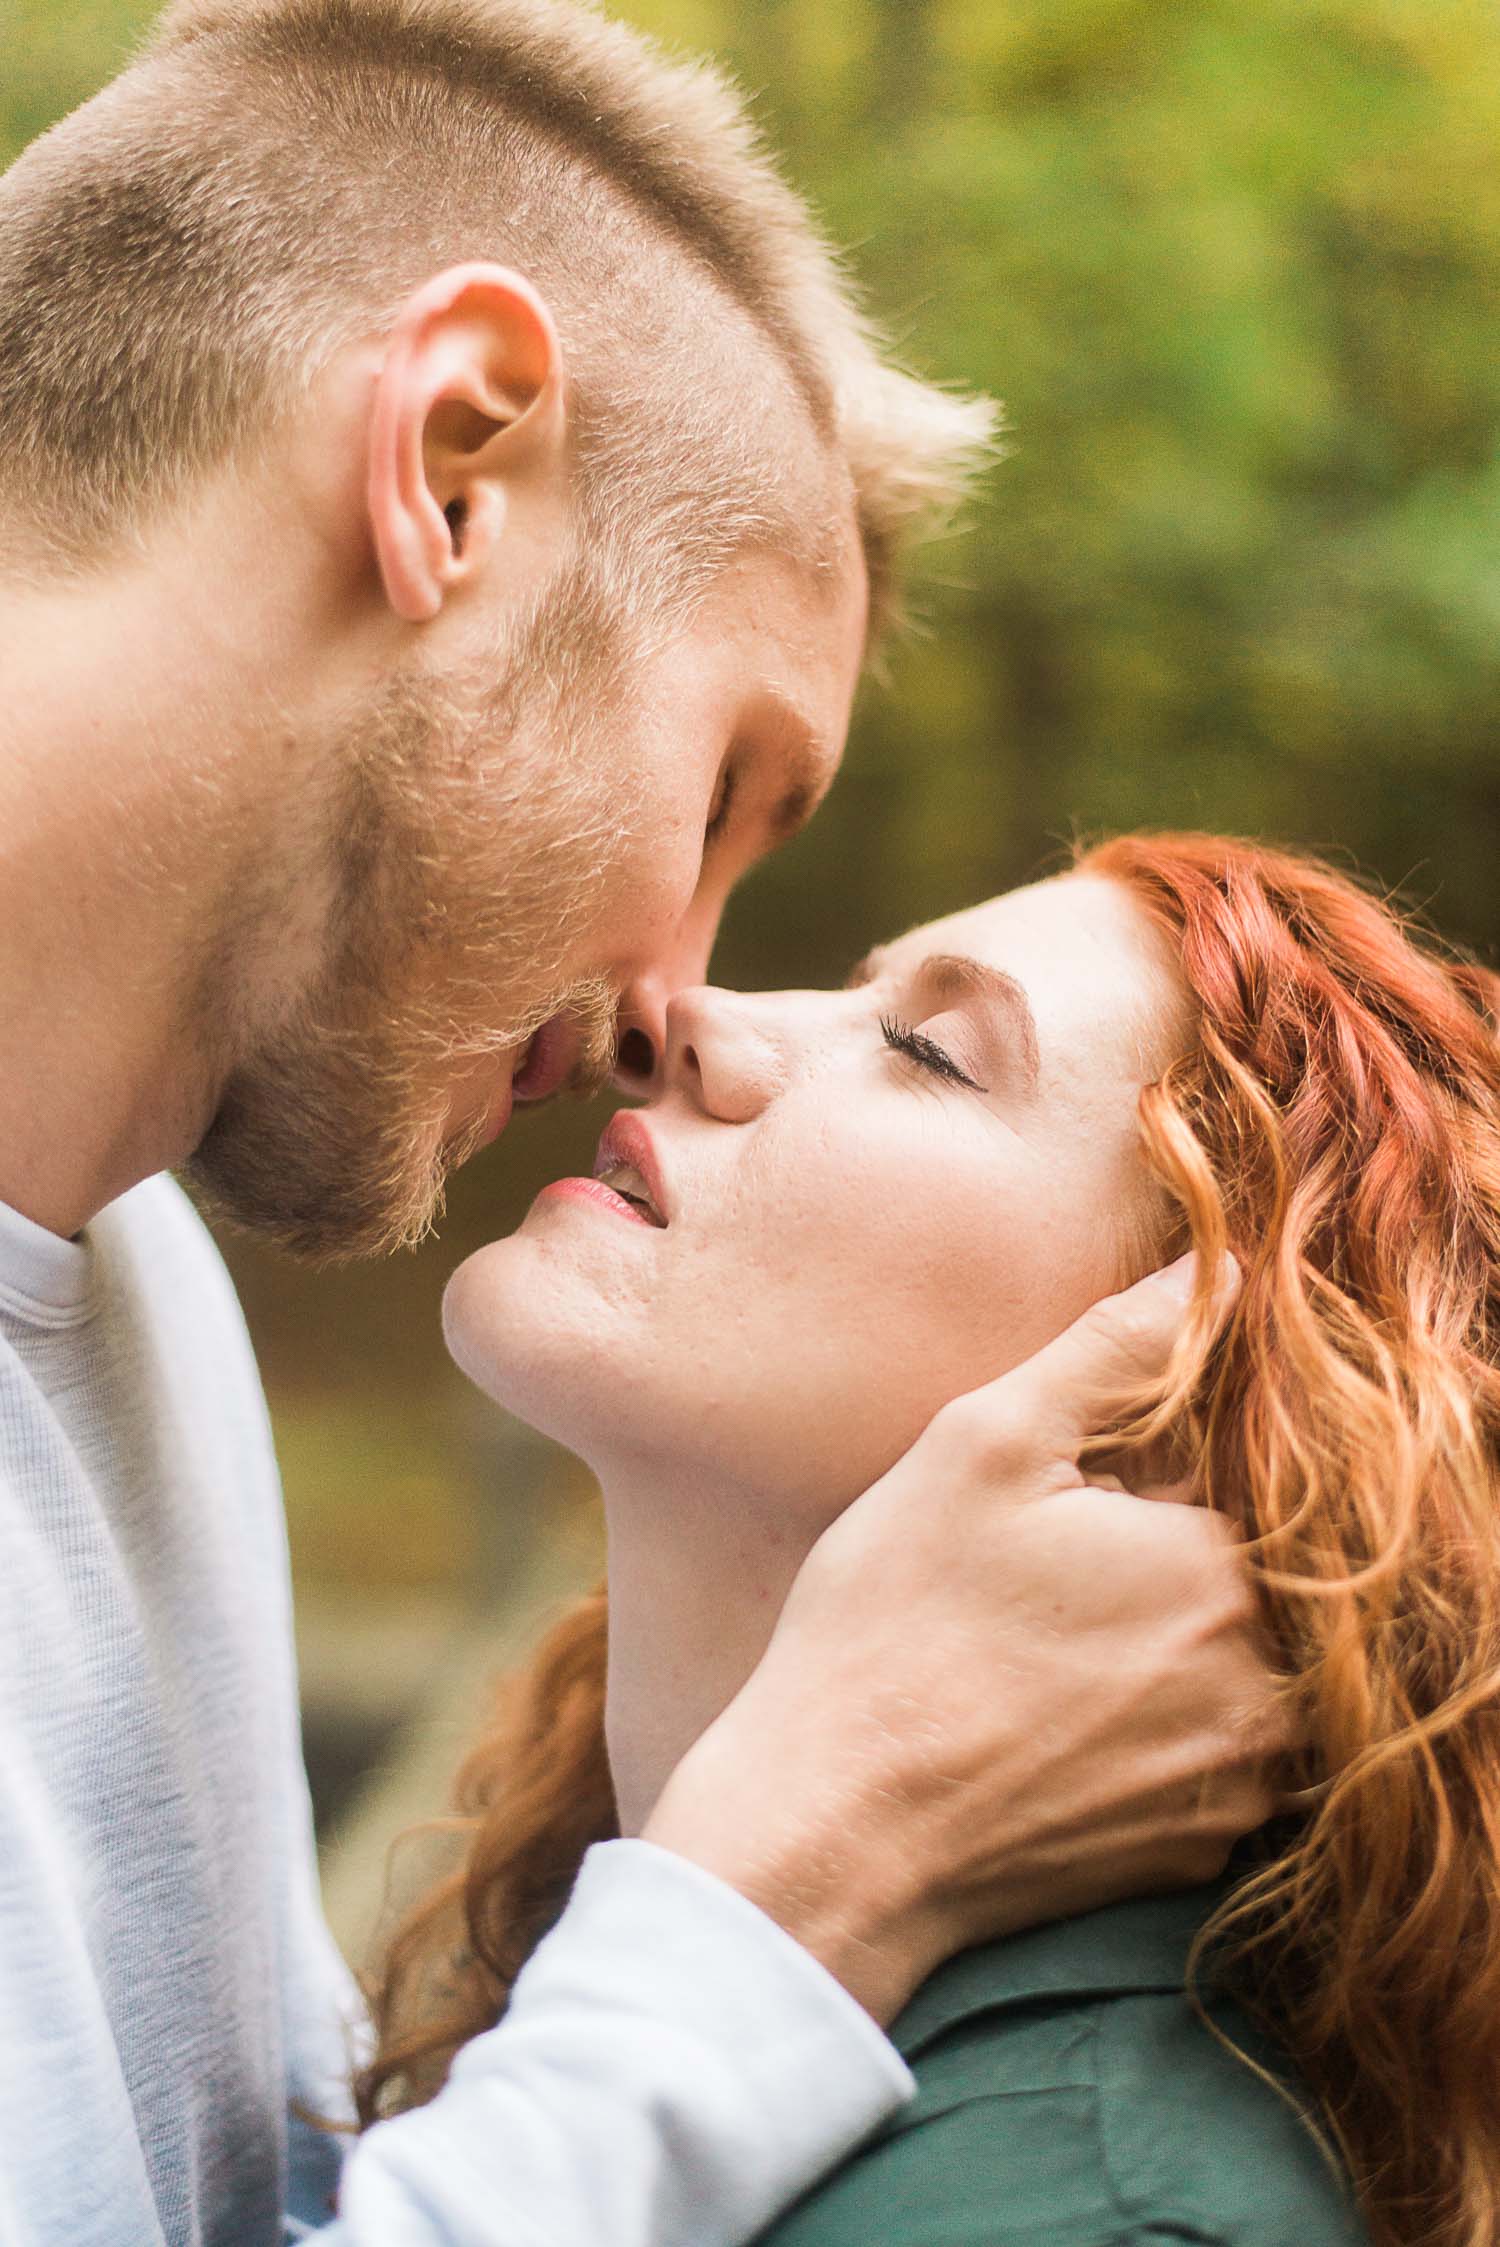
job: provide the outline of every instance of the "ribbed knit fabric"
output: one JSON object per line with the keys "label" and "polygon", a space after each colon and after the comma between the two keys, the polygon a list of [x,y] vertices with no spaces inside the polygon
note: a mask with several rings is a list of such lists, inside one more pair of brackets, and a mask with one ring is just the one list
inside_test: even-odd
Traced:
{"label": "ribbed knit fabric", "polygon": [[150,1180],[103,1213],[80,1242],[65,1242],[0,1207],[0,2240],[13,2247],[275,2247],[289,2198],[310,2215],[327,2210],[338,2154],[326,2136],[287,2125],[288,2095],[338,2103],[347,2063],[340,2013],[357,2009],[316,1903],[310,1818],[299,1750],[284,1524],[262,1394],[233,1290],[205,1230],[175,1184]]}

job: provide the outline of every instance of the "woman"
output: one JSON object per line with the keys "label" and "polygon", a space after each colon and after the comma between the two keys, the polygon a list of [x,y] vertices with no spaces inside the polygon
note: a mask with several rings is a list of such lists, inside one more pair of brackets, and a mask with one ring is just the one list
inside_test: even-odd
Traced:
{"label": "woman", "polygon": [[454,1276],[446,1308],[450,1347],[482,1388],[589,1460],[603,1484],[610,1537],[608,1665],[602,1597],[565,1622],[466,1776],[467,1861],[397,1938],[376,2004],[382,2045],[362,2087],[365,2116],[429,2095],[462,2039],[491,2021],[593,1839],[637,1831],[678,1758],[749,1675],[805,1552],[947,1401],[1030,1355],[1096,1298],[1191,1245],[1205,1274],[1232,1251],[1244,1286],[1222,1336],[1205,1284],[1168,1386],[1119,1435],[1138,1470],[1198,1473],[1205,1499],[1242,1527],[1307,1741],[1294,1807],[1213,1894],[1138,1902],[967,1954],[932,1977],[894,2028],[919,2089],[901,2120],[775,2227],[783,2247],[1228,2241],[1239,2247],[1495,2247],[1500,2238],[1500,1564],[1496,1509],[1500,1290],[1500,1078],[1490,977],[1424,948],[1388,909],[1312,862],[1191,835],[1112,842],[1063,875],[919,931],[871,958],[843,993],[689,994],[673,1007],[663,1097],[605,1130],[596,1177],[548,1187],[516,1235],[479,1253]]}

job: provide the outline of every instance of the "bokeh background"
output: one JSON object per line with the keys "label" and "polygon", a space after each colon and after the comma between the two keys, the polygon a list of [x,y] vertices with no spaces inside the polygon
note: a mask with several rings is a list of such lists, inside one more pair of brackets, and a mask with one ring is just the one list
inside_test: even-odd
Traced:
{"label": "bokeh background", "polygon": [[[875,937],[1027,876],[1081,832],[1185,821],[1315,844],[1409,896],[1450,934],[1492,953],[1500,928],[1500,14],[1489,0],[636,0],[618,11],[676,43],[717,52],[756,93],[764,120],[910,364],[1005,401],[1009,448],[962,533],[931,559],[923,630],[863,698],[844,779],[814,830],[748,884],[725,929],[720,977],[761,986],[836,976]],[[599,1557],[589,1492],[578,1472],[472,1399],[441,1354],[437,1308],[444,1278],[467,1249],[514,1221],[545,1174],[587,1157],[600,1118],[575,1111],[523,1120],[457,1184],[440,1238],[412,1257],[356,1274],[308,1275],[228,1242],[267,1378],[284,1468],[300,1602],[310,1764],[338,1878],[362,1879],[384,1827],[437,1792],[484,1668]],[[151,11],[136,0],[1,0],[0,156],[6,157],[115,69]]]}

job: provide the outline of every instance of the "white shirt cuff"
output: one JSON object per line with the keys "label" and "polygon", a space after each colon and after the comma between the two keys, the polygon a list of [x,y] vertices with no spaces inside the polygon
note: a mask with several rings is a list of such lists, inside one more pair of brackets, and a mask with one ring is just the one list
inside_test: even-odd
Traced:
{"label": "white shirt cuff", "polygon": [[564,1915],[519,1976],[506,2018],[459,2053],[446,2089],[428,2106],[372,2130],[347,2164],[341,2210],[351,2247],[394,2240],[471,2247],[740,2247],[872,2132],[915,2089],[909,2071],[870,2017],[817,1961],[745,1898],[696,1866],[645,1841],[602,1843],[589,1852]]}

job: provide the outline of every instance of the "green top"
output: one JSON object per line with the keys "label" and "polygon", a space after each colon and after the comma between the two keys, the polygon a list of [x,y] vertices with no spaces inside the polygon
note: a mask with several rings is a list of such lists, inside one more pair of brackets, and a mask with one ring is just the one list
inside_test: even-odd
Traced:
{"label": "green top", "polygon": [[[1132,1902],[959,1955],[922,1986],[891,2032],[916,2077],[917,2098],[860,2152],[762,2236],[766,2247],[1236,2247],[1367,2247],[1368,2234],[1321,2150],[1285,2099],[1218,2044],[1183,1995],[1186,1961],[1194,1934],[1222,1890]],[[1240,2014],[1216,2001],[1213,2019],[1264,2065],[1276,2061]]]}

